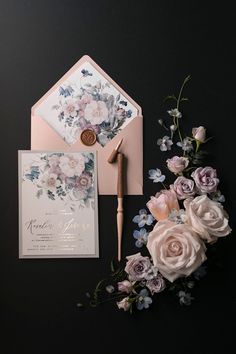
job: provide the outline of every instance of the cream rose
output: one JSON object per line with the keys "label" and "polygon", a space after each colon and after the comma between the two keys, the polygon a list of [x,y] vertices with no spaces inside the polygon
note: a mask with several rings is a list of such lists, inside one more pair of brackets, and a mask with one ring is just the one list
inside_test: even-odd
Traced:
{"label": "cream rose", "polygon": [[93,125],[98,125],[102,123],[103,121],[107,121],[108,117],[108,110],[106,105],[105,102],[92,100],[90,103],[88,103],[85,109],[84,114],[85,119],[91,123]]}
{"label": "cream rose", "polygon": [[224,210],[221,204],[211,200],[206,195],[202,195],[197,197],[193,199],[185,199],[184,205],[186,209],[186,213],[187,223],[198,233],[201,238],[209,243],[216,242],[218,237],[226,236],[232,231],[228,224],[228,219]]}
{"label": "cream rose", "polygon": [[158,222],[151,233],[149,234],[147,246],[152,258],[154,265],[165,278],[172,282],[178,278],[188,276],[198,268],[206,259],[205,251],[206,249],[205,245],[202,241],[190,226],[185,224],[177,224],[168,220],[164,220]]}

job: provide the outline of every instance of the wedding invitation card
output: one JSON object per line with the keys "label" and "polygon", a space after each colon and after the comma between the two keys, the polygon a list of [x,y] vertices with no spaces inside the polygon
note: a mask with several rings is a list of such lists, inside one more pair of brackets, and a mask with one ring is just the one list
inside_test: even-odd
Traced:
{"label": "wedding invitation card", "polygon": [[96,153],[92,152],[49,152],[27,151],[19,151],[19,258],[34,258],[99,257],[98,242],[98,217],[97,194],[97,172]]}

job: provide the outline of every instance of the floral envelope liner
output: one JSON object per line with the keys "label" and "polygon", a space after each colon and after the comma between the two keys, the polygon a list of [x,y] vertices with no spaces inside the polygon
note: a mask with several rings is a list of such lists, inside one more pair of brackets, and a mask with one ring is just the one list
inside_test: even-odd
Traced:
{"label": "floral envelope liner", "polygon": [[23,181],[29,181],[33,183],[35,187],[35,194],[38,199],[45,196],[52,201],[59,200],[57,199],[64,201],[65,206],[69,206],[72,211],[75,211],[75,207],[78,206],[84,208],[94,208],[95,193],[94,180],[94,153],[85,152],[83,153],[60,153],[55,152],[51,153],[34,153],[34,160],[30,162],[30,164],[24,167]]}
{"label": "floral envelope liner", "polygon": [[42,118],[55,129],[64,140],[70,145],[74,144],[80,137],[81,132],[85,129],[91,129],[95,131],[99,143],[104,146],[112,139],[128,124],[137,116],[138,112],[137,108],[133,105],[110,83],[93,67],[91,63],[85,62],[69,76],[67,80],[62,84],[42,102],[36,110],[36,115]]}

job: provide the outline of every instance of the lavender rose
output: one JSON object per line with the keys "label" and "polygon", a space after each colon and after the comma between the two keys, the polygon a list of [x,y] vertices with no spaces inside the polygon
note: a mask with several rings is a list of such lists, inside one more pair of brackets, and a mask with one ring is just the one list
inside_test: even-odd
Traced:
{"label": "lavender rose", "polygon": [[146,285],[149,290],[150,290],[152,295],[155,293],[158,293],[164,290],[165,288],[165,281],[161,275],[159,273],[158,275],[151,279],[146,282]]}
{"label": "lavender rose", "polygon": [[217,186],[219,182],[219,180],[217,176],[216,170],[211,167],[207,167],[203,168],[204,167],[198,167],[191,175],[191,176],[194,180],[196,184],[199,194],[205,194],[214,192],[217,190]]}
{"label": "lavender rose", "polygon": [[175,156],[170,159],[167,159],[167,166],[170,171],[176,174],[180,173],[188,166],[189,162],[188,158],[184,157]]}
{"label": "lavender rose", "polygon": [[181,200],[188,198],[195,195],[195,185],[193,180],[185,178],[186,177],[181,176],[177,178],[171,188],[173,188],[176,193],[178,199]]}
{"label": "lavender rose", "polygon": [[186,213],[187,223],[198,233],[201,238],[209,243],[212,243],[216,241],[218,237],[226,236],[232,231],[228,224],[228,219],[221,204],[211,200],[205,195],[202,196],[199,196],[193,199],[189,199],[185,200],[184,205],[186,209]]}
{"label": "lavender rose", "polygon": [[78,190],[86,190],[90,188],[92,184],[92,178],[91,174],[87,173],[88,172],[83,172],[80,176],[76,177],[75,186]]}
{"label": "lavender rose", "polygon": [[128,261],[126,264],[125,271],[128,275],[130,281],[138,281],[144,279],[151,267],[151,263],[149,258],[141,256],[141,253],[137,253],[137,254],[126,257]]}
{"label": "lavender rose", "polygon": [[154,264],[158,269],[161,274],[171,282],[180,277],[188,276],[198,268],[206,259],[205,251],[206,249],[205,245],[193,229],[189,226],[185,224],[176,224],[168,220],[158,221],[153,230],[149,235],[147,246],[152,258]]}

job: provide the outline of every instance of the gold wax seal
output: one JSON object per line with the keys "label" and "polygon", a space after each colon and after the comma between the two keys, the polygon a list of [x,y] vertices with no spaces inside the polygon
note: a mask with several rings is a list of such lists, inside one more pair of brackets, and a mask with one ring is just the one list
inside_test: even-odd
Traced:
{"label": "gold wax seal", "polygon": [[83,130],[80,137],[83,144],[87,146],[91,146],[91,145],[95,144],[96,140],[96,133],[91,129],[86,129],[84,130]]}

